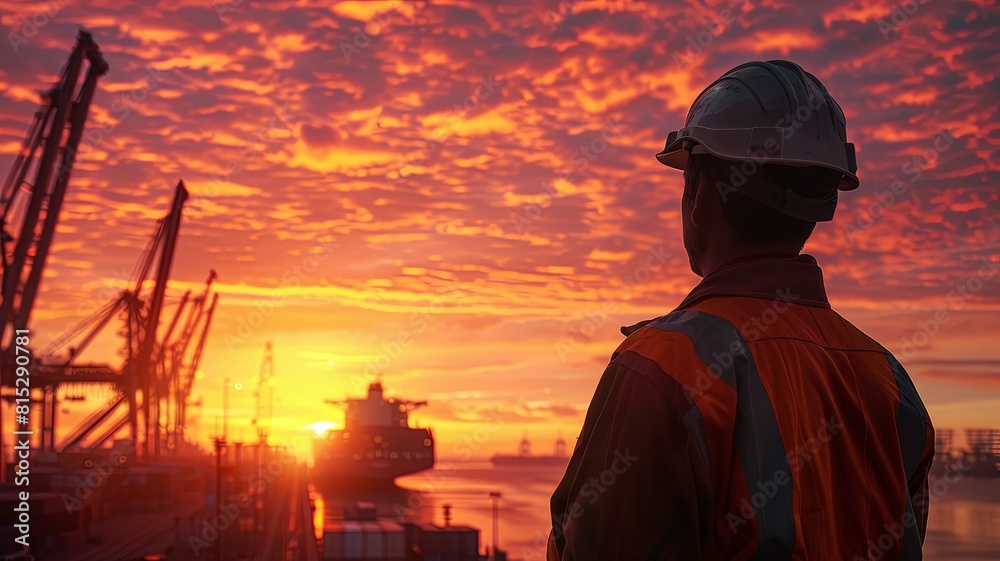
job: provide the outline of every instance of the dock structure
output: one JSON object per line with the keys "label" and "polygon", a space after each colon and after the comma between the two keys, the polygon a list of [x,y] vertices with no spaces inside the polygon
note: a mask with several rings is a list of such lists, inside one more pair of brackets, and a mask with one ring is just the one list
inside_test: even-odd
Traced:
{"label": "dock structure", "polygon": [[937,429],[935,432],[935,459],[932,465],[932,473],[936,475],[944,474],[947,470],[953,466],[955,459],[953,456],[955,452],[954,445],[954,429]]}
{"label": "dock structure", "polygon": [[963,455],[963,464],[968,475],[975,477],[1000,477],[1000,429],[967,429],[965,434],[967,447]]}
{"label": "dock structure", "polygon": [[411,561],[417,559],[432,559],[438,561],[482,561],[486,558],[480,554],[480,529],[471,526],[451,524],[450,505],[444,505],[444,523],[440,525],[430,523],[379,517],[376,505],[369,502],[344,503],[342,518],[326,521],[322,529],[322,560],[327,561],[363,560],[368,561]]}
{"label": "dock structure", "polygon": [[[321,557],[303,464],[279,447],[256,450],[257,443],[244,447],[235,443],[222,446],[218,466],[205,457],[188,457],[183,461],[129,466],[106,458],[87,467],[56,464],[33,468],[30,507],[34,516],[31,536],[32,554],[59,561],[131,561],[135,559],[169,559],[173,561],[268,561],[278,559],[289,561],[318,561]],[[5,539],[16,523],[10,518],[18,502],[17,492],[8,486],[0,489],[0,521]],[[0,555],[16,555],[12,539],[3,540]]]}

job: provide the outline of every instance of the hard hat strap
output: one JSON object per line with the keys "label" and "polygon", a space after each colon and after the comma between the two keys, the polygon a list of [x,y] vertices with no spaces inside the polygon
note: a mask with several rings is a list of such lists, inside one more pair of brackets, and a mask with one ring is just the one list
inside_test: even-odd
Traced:
{"label": "hard hat strap", "polygon": [[847,142],[845,145],[847,163],[847,167],[848,171],[852,174],[856,174],[857,170],[857,163],[856,156],[855,147],[853,143]]}

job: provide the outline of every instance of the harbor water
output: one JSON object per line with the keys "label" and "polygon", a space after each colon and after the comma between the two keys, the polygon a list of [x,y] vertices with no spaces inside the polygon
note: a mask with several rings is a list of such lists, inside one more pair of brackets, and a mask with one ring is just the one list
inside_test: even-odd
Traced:
{"label": "harbor water", "polygon": [[[549,528],[549,497],[563,474],[563,467],[495,468],[487,461],[450,461],[443,459],[433,470],[397,479],[395,487],[377,490],[319,491],[322,505],[317,511],[317,528],[341,518],[343,502],[369,500],[377,505],[380,518],[444,525],[443,506],[451,505],[451,525],[472,526],[481,529],[481,550],[491,546],[494,541],[491,492],[499,492],[499,544],[512,560],[535,561],[544,559],[546,538]],[[1000,560],[1000,479],[964,478],[950,485],[939,484],[931,493],[932,505],[924,549],[926,561],[967,561]]]}

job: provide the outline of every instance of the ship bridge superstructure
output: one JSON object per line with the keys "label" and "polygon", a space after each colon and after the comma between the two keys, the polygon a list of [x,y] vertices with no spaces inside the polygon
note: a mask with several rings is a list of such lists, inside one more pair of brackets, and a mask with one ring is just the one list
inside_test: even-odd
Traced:
{"label": "ship bridge superstructure", "polygon": [[385,397],[383,387],[380,382],[374,382],[368,386],[368,393],[366,397],[336,401],[327,399],[327,403],[345,406],[345,426],[350,427],[398,427],[407,428],[409,412],[427,405],[427,401],[413,401]]}

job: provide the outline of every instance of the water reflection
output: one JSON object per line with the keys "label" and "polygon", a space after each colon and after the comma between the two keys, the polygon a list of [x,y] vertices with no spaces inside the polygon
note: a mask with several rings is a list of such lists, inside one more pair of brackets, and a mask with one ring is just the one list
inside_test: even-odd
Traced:
{"label": "water reflection", "polygon": [[[397,485],[363,489],[357,487],[316,489],[321,496],[321,506],[317,508],[317,520],[331,521],[343,518],[343,504],[355,501],[373,502],[380,517],[396,520],[443,525],[443,505],[451,505],[452,524],[473,526],[482,530],[480,543],[482,550],[493,542],[491,492],[501,492],[499,532],[500,547],[508,551],[512,560],[533,561],[544,560],[545,542],[549,528],[549,498],[562,475],[562,468],[513,468],[495,469],[487,462],[454,464],[442,461],[434,470],[398,479]],[[925,546],[925,561],[1000,560],[1000,480],[981,480],[967,479],[950,486],[947,492],[935,496],[928,522],[928,534]]]}

